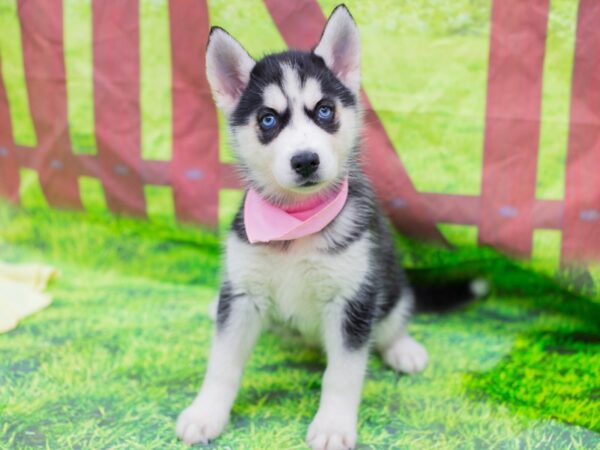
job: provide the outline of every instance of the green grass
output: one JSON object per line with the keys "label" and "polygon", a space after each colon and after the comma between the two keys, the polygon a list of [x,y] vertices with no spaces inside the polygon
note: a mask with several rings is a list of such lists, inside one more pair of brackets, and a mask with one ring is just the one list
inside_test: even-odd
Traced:
{"label": "green grass", "polygon": [[[217,288],[220,244],[216,235],[196,229],[177,229],[167,223],[119,219],[103,213],[56,212],[40,207],[22,209],[0,206],[0,253],[8,261],[45,261],[60,267],[61,277],[50,286],[56,300],[47,309],[23,321],[15,331],[0,336],[0,449],[60,448],[163,449],[183,448],[174,437],[174,421],[178,412],[193,398],[205,367],[212,326],[205,311]],[[562,292],[544,277],[533,275],[484,250],[450,252],[401,241],[408,266],[443,265],[477,267],[488,272],[495,285],[492,297],[447,315],[418,315],[410,329],[429,348],[431,364],[422,375],[400,376],[385,368],[376,356],[371,357],[360,417],[360,448],[453,449],[477,448],[576,449],[600,448],[598,367],[600,363],[599,303]],[[250,361],[229,427],[210,448],[257,449],[302,449],[305,431],[317,407],[324,359],[320,352],[268,333],[262,337]]]}

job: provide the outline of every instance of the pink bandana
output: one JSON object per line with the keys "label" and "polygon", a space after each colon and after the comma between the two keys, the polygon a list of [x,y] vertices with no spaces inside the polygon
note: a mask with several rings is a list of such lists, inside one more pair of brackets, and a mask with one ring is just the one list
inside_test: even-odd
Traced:
{"label": "pink bandana", "polygon": [[348,180],[345,179],[339,191],[325,198],[315,197],[303,202],[284,207],[279,207],[267,202],[254,190],[249,190],[244,203],[244,222],[249,243],[291,240],[306,236],[318,232],[327,226],[339,213],[346,203],[348,192]]}

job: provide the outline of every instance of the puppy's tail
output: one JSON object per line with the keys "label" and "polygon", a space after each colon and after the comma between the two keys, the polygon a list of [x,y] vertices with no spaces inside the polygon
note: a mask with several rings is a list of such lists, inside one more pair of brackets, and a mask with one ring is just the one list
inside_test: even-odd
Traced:
{"label": "puppy's tail", "polygon": [[490,290],[490,284],[484,277],[470,277],[452,278],[443,280],[436,277],[431,277],[423,276],[424,270],[416,269],[407,271],[410,280],[415,294],[415,306],[417,312],[447,312],[463,305],[474,299],[482,298],[488,295]]}

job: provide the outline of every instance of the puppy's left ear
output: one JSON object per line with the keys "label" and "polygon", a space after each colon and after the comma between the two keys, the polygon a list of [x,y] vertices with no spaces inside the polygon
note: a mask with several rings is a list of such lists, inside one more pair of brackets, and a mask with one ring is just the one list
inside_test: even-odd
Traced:
{"label": "puppy's left ear", "polygon": [[360,40],[358,28],[348,9],[343,5],[339,5],[334,9],[327,22],[323,31],[320,41],[313,51],[315,54],[323,58],[329,69],[349,88],[355,93],[359,92],[360,84]]}

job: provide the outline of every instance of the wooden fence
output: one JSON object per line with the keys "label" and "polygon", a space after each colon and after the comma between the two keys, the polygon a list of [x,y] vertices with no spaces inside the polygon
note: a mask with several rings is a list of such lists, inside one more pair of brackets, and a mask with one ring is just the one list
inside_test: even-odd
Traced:
{"label": "wooden fence", "polygon": [[[83,209],[78,186],[79,176],[92,176],[102,181],[109,209],[115,213],[145,217],[144,185],[172,186],[176,216],[179,221],[212,226],[217,225],[219,189],[238,187],[233,166],[220,162],[217,116],[206,81],[203,55],[209,28],[207,4],[199,0],[169,0],[172,66],[173,149],[171,161],[143,160],[140,148],[139,69],[139,44],[137,35],[126,31],[138,29],[138,3],[130,0],[97,0],[93,2],[93,86],[97,155],[74,154],[71,148],[67,110],[61,0],[22,0],[18,3],[26,79],[34,127],[38,140],[36,149],[15,145],[12,136],[9,105],[2,79],[0,83],[0,196],[19,203],[19,167],[35,169],[50,207]],[[525,257],[531,256],[534,229],[562,230],[562,262],[600,260],[600,25],[600,1],[580,0],[571,96],[571,110],[564,200],[536,200],[535,191],[540,128],[541,98],[549,0],[494,0],[492,8],[484,153],[480,196],[417,192],[385,130],[364,91],[361,95],[365,108],[366,167],[391,218],[401,231],[413,236],[445,243],[437,223],[477,225],[480,244],[493,246],[509,254]],[[326,18],[315,0],[282,1],[265,0],[268,11],[289,47],[308,49],[317,42]]]}

